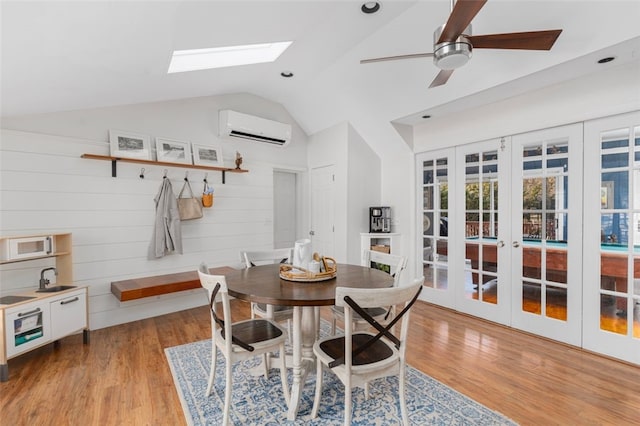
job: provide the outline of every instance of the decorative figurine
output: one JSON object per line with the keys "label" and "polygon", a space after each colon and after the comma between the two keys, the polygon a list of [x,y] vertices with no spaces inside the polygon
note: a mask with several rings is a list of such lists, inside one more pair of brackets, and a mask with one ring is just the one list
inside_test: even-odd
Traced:
{"label": "decorative figurine", "polygon": [[243,161],[242,155],[237,151],[236,154],[235,165],[236,163],[236,169],[240,169]]}

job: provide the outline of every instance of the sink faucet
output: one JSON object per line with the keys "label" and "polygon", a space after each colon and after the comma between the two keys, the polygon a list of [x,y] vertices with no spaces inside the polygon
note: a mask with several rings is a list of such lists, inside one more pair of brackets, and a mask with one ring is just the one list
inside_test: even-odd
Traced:
{"label": "sink faucet", "polygon": [[46,268],[41,271],[41,277],[39,281],[39,289],[45,289],[46,287],[50,282],[50,280],[44,278],[44,274],[46,271],[53,270],[55,275],[57,276],[57,271],[55,267],[48,267],[50,268]]}

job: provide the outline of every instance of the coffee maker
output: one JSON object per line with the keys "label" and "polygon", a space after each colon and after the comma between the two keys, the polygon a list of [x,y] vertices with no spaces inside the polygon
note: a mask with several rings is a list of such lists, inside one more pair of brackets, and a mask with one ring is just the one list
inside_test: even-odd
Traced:
{"label": "coffee maker", "polygon": [[370,207],[369,210],[370,223],[369,232],[372,233],[391,233],[391,224],[390,207]]}

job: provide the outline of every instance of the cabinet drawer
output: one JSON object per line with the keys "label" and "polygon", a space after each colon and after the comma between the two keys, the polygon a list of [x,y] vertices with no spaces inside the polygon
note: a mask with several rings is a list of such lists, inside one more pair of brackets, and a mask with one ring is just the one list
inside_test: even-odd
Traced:
{"label": "cabinet drawer", "polygon": [[87,327],[86,290],[80,290],[72,293],[67,293],[65,296],[50,302],[51,322],[51,339],[56,340],[78,331]]}
{"label": "cabinet drawer", "polygon": [[48,302],[40,302],[36,303],[25,304],[18,307],[5,311],[5,324],[6,354],[8,358],[19,354],[46,343],[50,340],[50,307]]}

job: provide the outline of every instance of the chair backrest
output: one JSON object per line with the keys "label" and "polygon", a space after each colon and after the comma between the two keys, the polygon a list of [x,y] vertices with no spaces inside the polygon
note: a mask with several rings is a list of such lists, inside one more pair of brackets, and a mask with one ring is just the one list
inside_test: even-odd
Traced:
{"label": "chair backrest", "polygon": [[259,251],[241,251],[241,259],[247,268],[260,265],[278,263],[289,263],[292,258],[293,248],[281,248],[283,249],[278,249]]}
{"label": "chair backrest", "polygon": [[[387,340],[396,346],[400,354],[400,359],[404,362],[409,324],[410,311],[422,288],[425,277],[421,277],[408,286],[375,289],[357,288],[337,287],[335,305],[344,307],[345,315],[345,357],[344,361],[346,368],[350,371],[352,363],[352,356],[360,350],[366,350],[367,342],[360,348],[352,348],[352,337],[354,330],[353,314],[354,310],[351,304],[355,303],[357,308],[365,309],[388,305],[403,305],[403,309],[396,313],[392,321],[383,326],[379,324],[372,324],[378,331],[376,338],[381,338]],[[394,336],[391,332],[396,324],[401,321],[400,336]],[[364,318],[369,315],[363,311],[358,313]]]}
{"label": "chair backrest", "polygon": [[[221,275],[211,275],[206,264],[203,261],[198,268],[198,273],[201,284],[207,291],[211,310],[211,319],[212,339],[218,327],[224,327],[223,335],[227,336],[231,335],[231,312],[227,285],[225,276]],[[223,317],[219,318],[216,304],[217,300],[222,302]],[[229,352],[231,349],[231,339],[226,339]],[[220,324],[216,319],[222,319],[223,325]]]}
{"label": "chair backrest", "polygon": [[400,276],[402,272],[406,267],[407,261],[407,257],[384,253],[372,250],[363,250],[363,265],[370,267],[372,262],[389,266],[390,270],[389,272],[394,279],[394,287],[397,287],[400,281]]}

